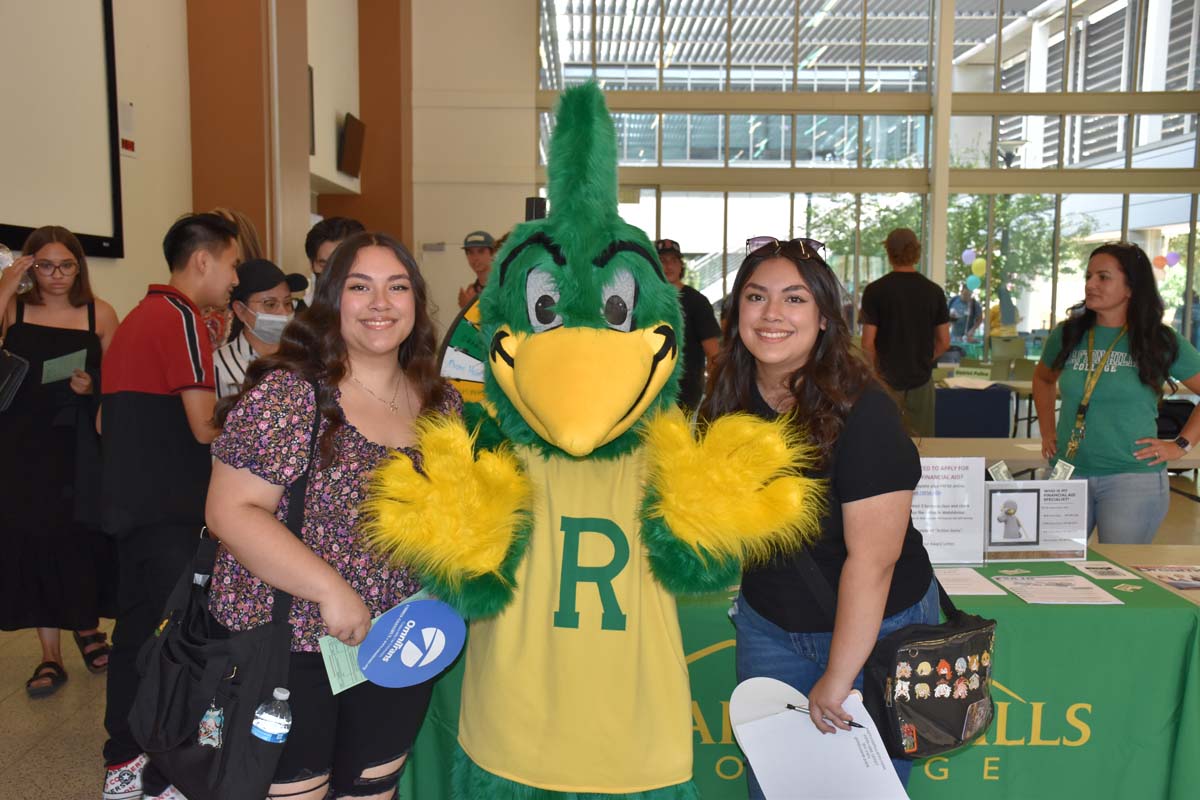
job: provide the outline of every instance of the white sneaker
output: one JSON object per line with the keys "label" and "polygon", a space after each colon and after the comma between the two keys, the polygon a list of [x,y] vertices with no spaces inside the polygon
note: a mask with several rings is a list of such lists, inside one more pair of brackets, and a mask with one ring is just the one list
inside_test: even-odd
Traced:
{"label": "white sneaker", "polygon": [[107,768],[102,796],[103,800],[139,800],[143,799],[142,778],[142,773],[148,762],[148,757],[144,754],[139,754],[136,758],[124,764]]}
{"label": "white sneaker", "polygon": [[152,796],[148,795],[144,795],[144,800],[188,800],[175,786],[171,785],[160,794]]}

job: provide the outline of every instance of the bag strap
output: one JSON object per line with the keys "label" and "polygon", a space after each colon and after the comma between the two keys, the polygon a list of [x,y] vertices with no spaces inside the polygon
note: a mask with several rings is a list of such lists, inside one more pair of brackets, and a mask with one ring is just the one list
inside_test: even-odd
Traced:
{"label": "bag strap", "polygon": [[[810,593],[821,609],[832,631],[836,617],[836,591],[821,571],[807,548],[803,547],[797,552],[796,563],[805,579]],[[935,575],[933,581],[937,584],[940,608],[948,619],[955,619],[963,613],[957,608]]]}
{"label": "bag strap", "polygon": [[[310,477],[316,470],[320,426],[322,418],[317,400],[319,386],[313,381],[315,415],[310,440],[308,464],[304,473],[288,487],[288,510],[286,526],[299,539],[303,542],[303,524],[305,516],[305,504],[307,489]],[[287,624],[290,613],[292,595],[275,588],[272,612],[272,623],[277,624]]]}

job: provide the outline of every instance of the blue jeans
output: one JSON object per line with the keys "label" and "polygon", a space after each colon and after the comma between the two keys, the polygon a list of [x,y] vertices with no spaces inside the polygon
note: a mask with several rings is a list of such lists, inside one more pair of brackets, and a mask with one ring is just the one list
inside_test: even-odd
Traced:
{"label": "blue jeans", "polygon": [[[816,633],[790,633],[759,615],[739,594],[729,612],[736,630],[736,670],[738,683],[752,677],[771,677],[782,681],[807,695],[824,672],[829,660],[832,632]],[[922,623],[936,624],[939,619],[939,598],[936,582],[932,583],[922,599],[911,607],[883,619],[878,639],[911,624]],[[746,767],[750,800],[763,800],[764,796],[747,761]],[[891,759],[902,782],[906,785],[912,766],[912,761]],[[860,670],[852,686],[861,691],[864,676]]]}
{"label": "blue jeans", "polygon": [[1152,541],[1167,512],[1170,500],[1168,476],[1165,469],[1155,472],[1133,473],[1088,477],[1088,508],[1087,529],[1089,534],[1098,527],[1098,540],[1106,544],[1148,544]]}

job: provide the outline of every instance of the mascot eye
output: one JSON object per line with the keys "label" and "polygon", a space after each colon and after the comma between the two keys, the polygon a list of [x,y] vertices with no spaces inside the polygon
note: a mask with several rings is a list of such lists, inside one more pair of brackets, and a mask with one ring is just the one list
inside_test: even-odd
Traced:
{"label": "mascot eye", "polygon": [[603,288],[602,296],[604,299],[603,312],[606,322],[614,329],[626,332],[632,330],[636,293],[636,283],[632,275],[627,271],[622,271],[614,276]]}
{"label": "mascot eye", "polygon": [[531,326],[535,332],[541,332],[562,325],[562,319],[555,309],[561,295],[560,294],[553,276],[544,270],[534,268],[527,276],[526,293],[527,310]]}

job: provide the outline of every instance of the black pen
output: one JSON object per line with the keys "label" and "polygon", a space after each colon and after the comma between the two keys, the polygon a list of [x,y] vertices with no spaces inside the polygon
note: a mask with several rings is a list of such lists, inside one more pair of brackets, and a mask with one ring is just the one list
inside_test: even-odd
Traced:
{"label": "black pen", "polygon": [[[810,709],[806,707],[798,706],[791,704],[786,704],[787,709],[805,713],[810,713]],[[858,723],[851,721],[847,721],[847,724],[853,728],[865,729],[863,728],[865,727]],[[832,720],[826,719],[825,721],[833,725]]]}

